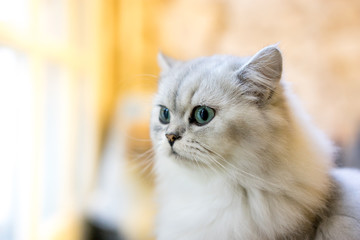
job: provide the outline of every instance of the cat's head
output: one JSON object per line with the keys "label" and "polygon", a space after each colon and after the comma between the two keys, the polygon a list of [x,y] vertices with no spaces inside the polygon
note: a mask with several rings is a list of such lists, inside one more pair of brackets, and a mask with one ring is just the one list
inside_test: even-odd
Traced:
{"label": "cat's head", "polygon": [[[220,169],[235,165],[244,169],[258,167],[257,159],[266,152],[272,154],[268,147],[272,141],[283,140],[283,136],[278,136],[277,132],[287,124],[282,88],[280,82],[282,71],[282,55],[276,46],[270,46],[263,49],[251,57],[219,56],[205,57],[183,62],[171,59],[160,54],[159,61],[162,71],[159,81],[159,87],[154,103],[151,122],[151,135],[156,153],[163,158],[189,167],[214,168]],[[262,168],[267,165],[262,163]]]}

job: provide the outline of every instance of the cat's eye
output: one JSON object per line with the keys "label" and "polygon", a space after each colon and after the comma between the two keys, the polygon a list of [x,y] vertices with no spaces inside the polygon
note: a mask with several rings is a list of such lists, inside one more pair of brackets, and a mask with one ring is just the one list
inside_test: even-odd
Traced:
{"label": "cat's eye", "polygon": [[159,117],[159,121],[164,124],[168,124],[170,121],[170,113],[169,109],[163,106],[162,105],[160,110]]}
{"label": "cat's eye", "polygon": [[204,125],[208,123],[214,118],[215,114],[215,110],[209,107],[205,106],[199,106],[194,108],[191,118],[191,121],[200,126]]}

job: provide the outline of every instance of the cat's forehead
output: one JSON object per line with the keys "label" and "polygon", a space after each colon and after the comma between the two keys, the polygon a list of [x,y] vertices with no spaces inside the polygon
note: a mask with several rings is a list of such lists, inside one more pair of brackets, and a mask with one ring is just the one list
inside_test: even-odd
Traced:
{"label": "cat's forehead", "polygon": [[234,87],[232,80],[234,78],[234,74],[246,60],[246,59],[231,56],[213,56],[196,59],[179,64],[171,69],[166,73],[162,75],[162,79],[160,80],[158,97],[161,102],[168,107],[174,109],[185,109],[190,105],[215,105],[219,103],[219,99],[224,97],[224,94],[230,89]]}

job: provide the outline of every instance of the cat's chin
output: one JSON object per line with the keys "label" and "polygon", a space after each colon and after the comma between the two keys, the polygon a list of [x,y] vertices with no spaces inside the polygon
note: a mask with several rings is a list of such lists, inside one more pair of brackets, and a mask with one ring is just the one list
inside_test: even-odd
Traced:
{"label": "cat's chin", "polygon": [[196,161],[194,158],[188,157],[185,156],[178,152],[178,151],[171,149],[169,154],[172,159],[177,163],[182,166],[183,166],[192,170],[199,170],[199,168],[205,169],[209,167],[204,163],[200,161]]}
{"label": "cat's chin", "polygon": [[178,160],[185,160],[190,161],[190,160],[181,155],[175,150],[172,148],[170,151],[170,156]]}
{"label": "cat's chin", "polygon": [[178,153],[178,151],[177,151],[172,148],[169,153],[170,157],[171,157],[177,161],[186,162],[193,162],[193,160],[186,157]]}

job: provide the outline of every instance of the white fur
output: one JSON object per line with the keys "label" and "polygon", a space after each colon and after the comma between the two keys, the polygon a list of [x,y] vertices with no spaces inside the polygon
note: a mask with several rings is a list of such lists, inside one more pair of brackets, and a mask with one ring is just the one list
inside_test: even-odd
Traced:
{"label": "white fur", "polygon": [[[329,172],[331,164],[332,147],[328,140],[316,129],[310,123],[298,106],[280,78],[281,74],[281,53],[273,46],[264,49],[252,58],[239,58],[228,56],[214,56],[168,66],[161,76],[158,95],[156,96],[151,123],[152,130],[151,134],[156,154],[155,170],[157,177],[158,204],[159,208],[156,233],[158,240],[174,240],[265,239],[273,239],[301,234],[312,226],[314,219],[320,211],[325,208],[331,186]],[[216,108],[216,115],[210,123],[201,127],[191,124],[188,119],[194,106],[204,105]],[[181,157],[173,155],[164,133],[181,132],[182,138],[176,141],[173,148]],[[171,113],[171,122],[165,125],[158,122],[159,109],[159,105],[168,107]],[[255,68],[243,69],[252,63]],[[269,77],[269,72],[277,77]]]}

